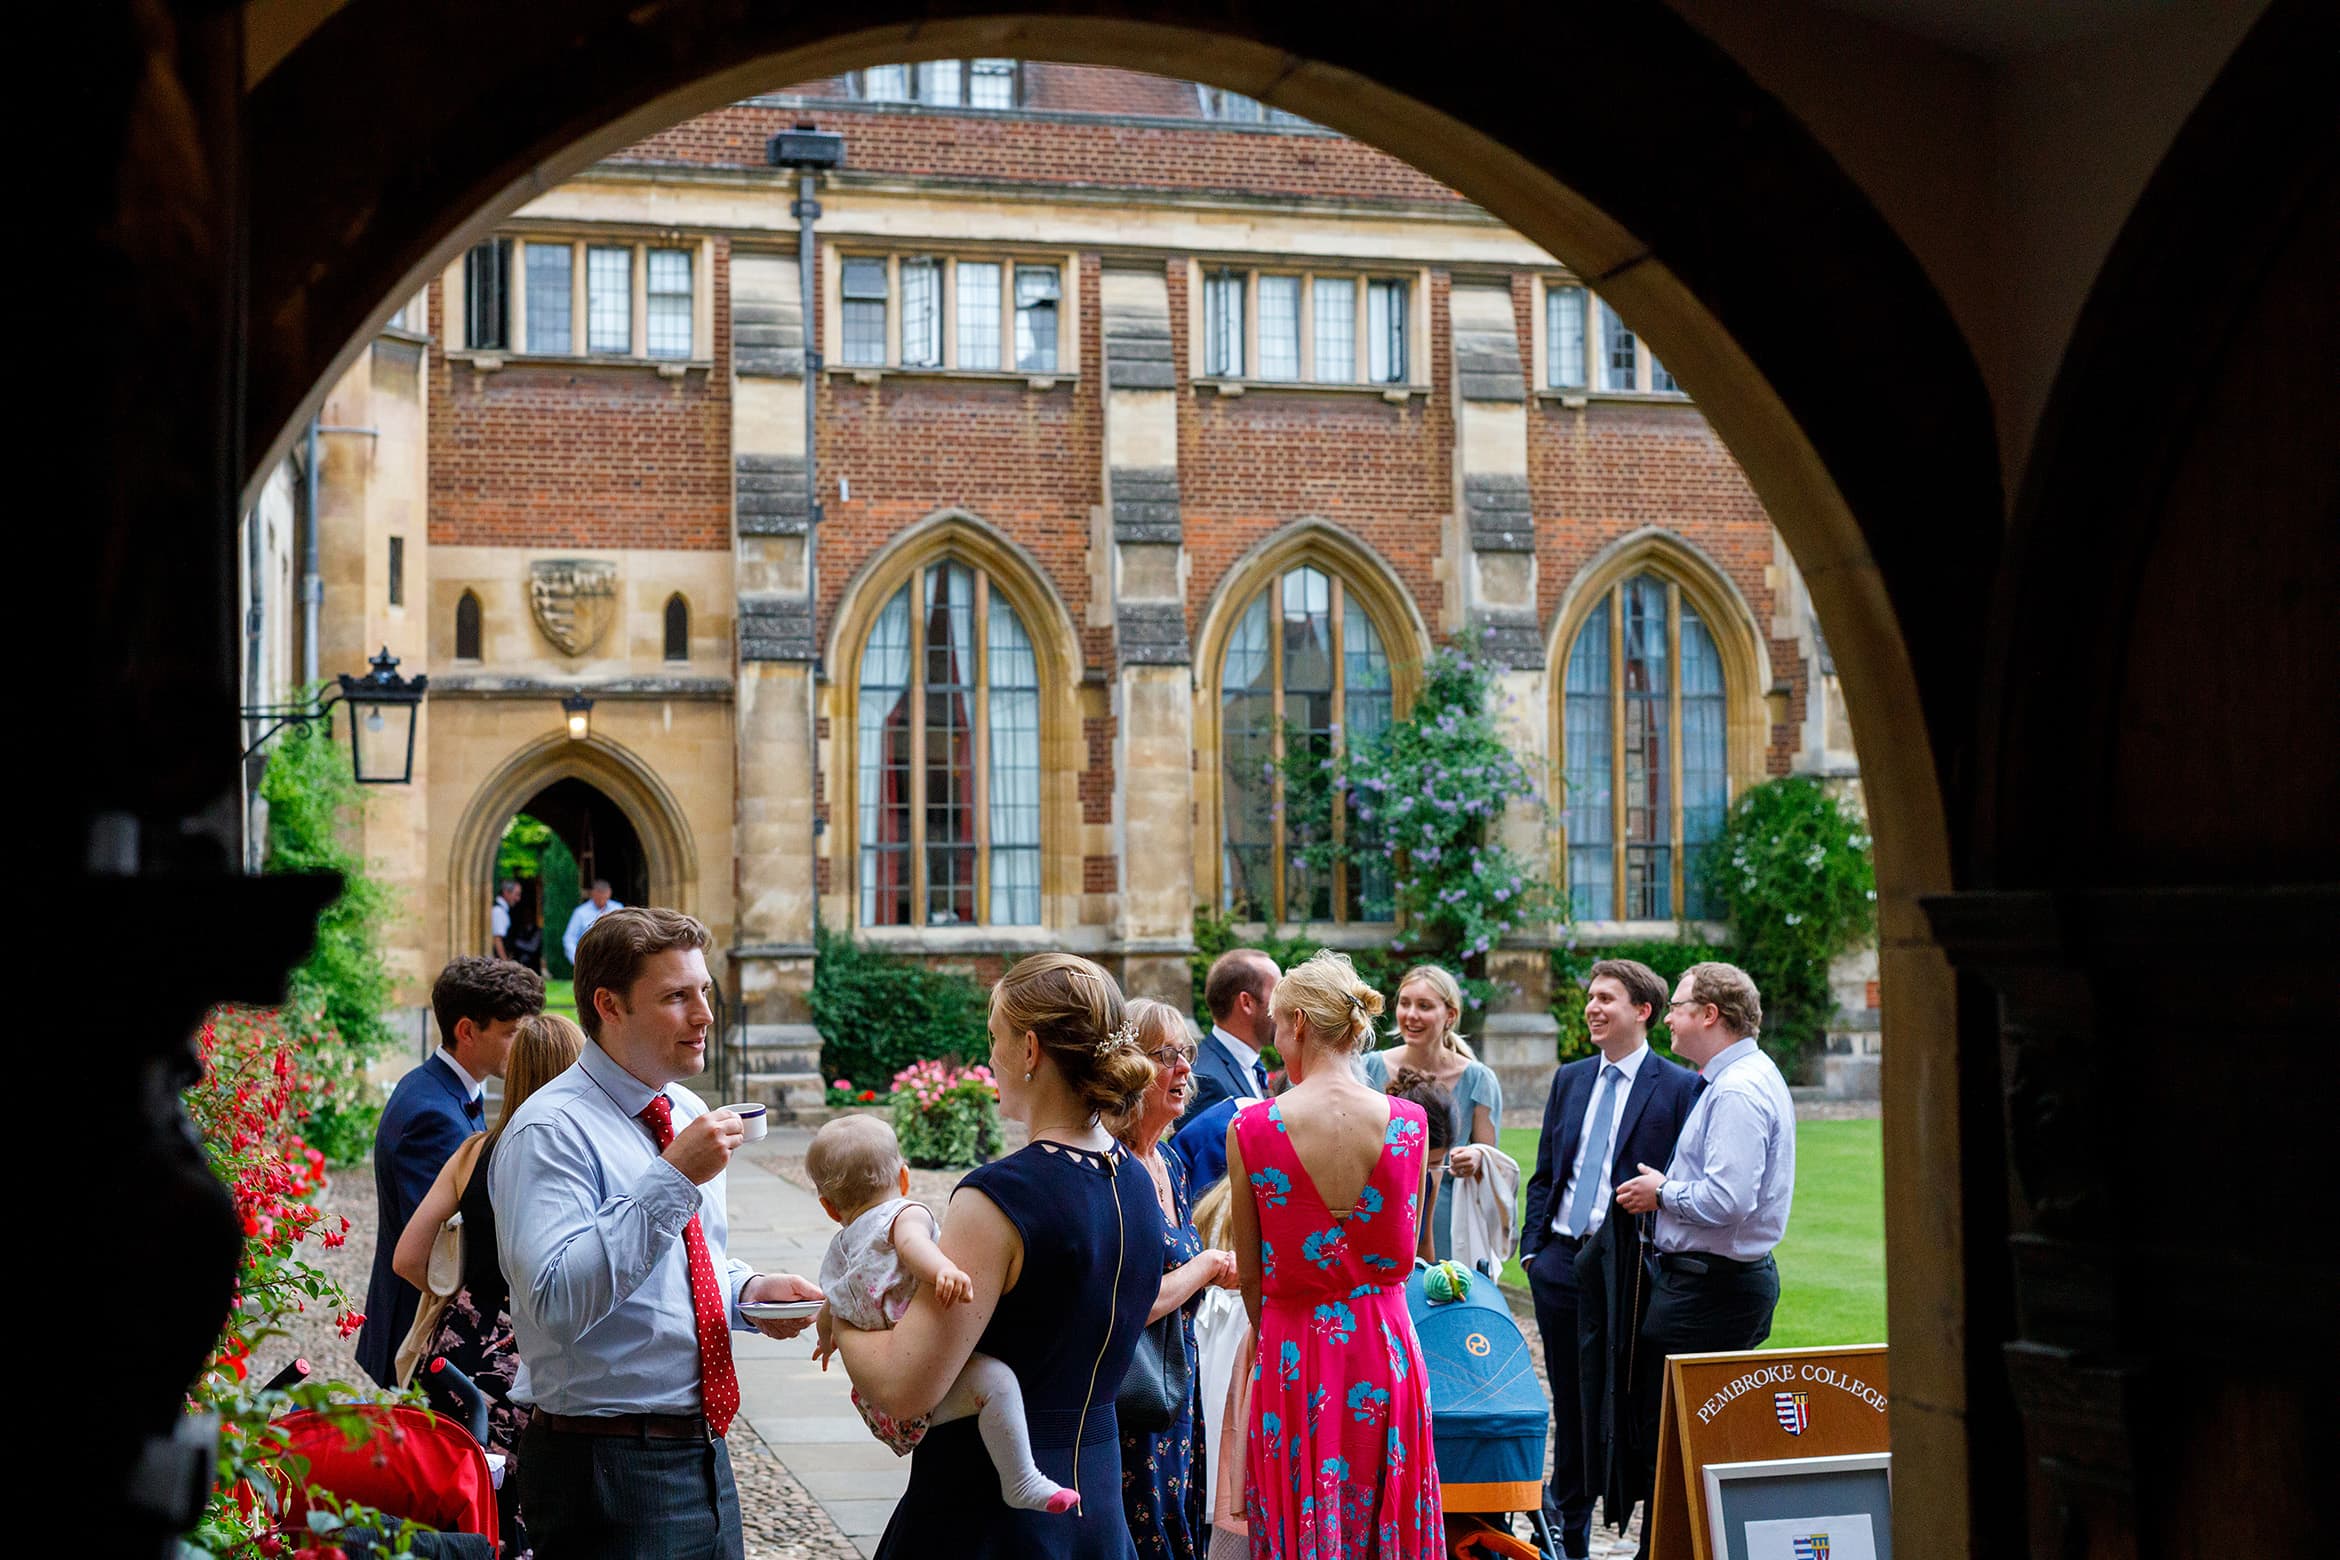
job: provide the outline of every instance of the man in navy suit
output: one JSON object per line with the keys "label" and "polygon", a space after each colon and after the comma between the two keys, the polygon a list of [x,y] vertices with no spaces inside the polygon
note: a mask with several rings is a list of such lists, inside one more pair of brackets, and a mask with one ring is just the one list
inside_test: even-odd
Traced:
{"label": "man in navy suit", "polygon": [[1520,1255],[1529,1279],[1553,1397],[1553,1475],[1544,1497],[1546,1519],[1560,1533],[1565,1556],[1587,1555],[1593,1497],[1587,1470],[1580,1391],[1578,1253],[1614,1211],[1613,1196],[1621,1168],[1628,1177],[1639,1162],[1664,1163],[1671,1152],[1696,1093],[1696,1074],[1655,1054],[1646,1043],[1650,1023],[1667,1005],[1668,989],[1659,974],[1638,961],[1618,959],[1595,962],[1587,984],[1586,1025],[1599,1054],[1562,1066],[1553,1079],[1540,1134],[1536,1167],[1524,1190]]}
{"label": "man in navy suit", "polygon": [[501,1077],[520,1023],[543,1010],[543,979],[524,966],[505,960],[463,956],[446,965],[433,987],[432,1004],[443,1046],[400,1079],[384,1108],[376,1132],[373,1160],[379,1212],[375,1253],[356,1356],[359,1366],[383,1386],[394,1385],[395,1355],[414,1321],[420,1292],[392,1271],[391,1261],[398,1239],[442,1169],[468,1136],[484,1126],[483,1095],[487,1078]]}
{"label": "man in navy suit", "polygon": [[1221,955],[1206,974],[1204,1002],[1213,1019],[1212,1031],[1198,1046],[1184,1119],[1191,1121],[1223,1099],[1255,1100],[1268,1098],[1267,1075],[1260,1054],[1273,1039],[1274,1029],[1268,1006],[1281,971],[1266,953],[1252,949],[1235,949]]}

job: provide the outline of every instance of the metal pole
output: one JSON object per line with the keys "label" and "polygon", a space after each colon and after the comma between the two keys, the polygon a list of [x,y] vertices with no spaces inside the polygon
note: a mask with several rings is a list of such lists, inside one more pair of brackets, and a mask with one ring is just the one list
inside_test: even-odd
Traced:
{"label": "metal pole", "polygon": [[[821,209],[815,197],[816,173],[810,166],[799,169],[799,190],[794,210],[799,222],[799,282],[803,351],[804,463],[806,494],[805,566],[812,667],[807,686],[807,754],[818,763],[818,687],[823,671],[823,648],[819,629],[818,528],[822,513],[817,460],[817,400],[821,363],[815,336],[816,305],[815,224]],[[817,807],[811,809],[810,847],[808,857],[812,927],[816,940],[820,929],[820,902],[817,878],[821,828]]]}
{"label": "metal pole", "polygon": [[323,597],[321,577],[319,530],[319,420],[313,416],[306,431],[304,456],[303,553],[302,603],[303,609],[301,681],[303,691],[313,688],[319,678],[319,622]]}

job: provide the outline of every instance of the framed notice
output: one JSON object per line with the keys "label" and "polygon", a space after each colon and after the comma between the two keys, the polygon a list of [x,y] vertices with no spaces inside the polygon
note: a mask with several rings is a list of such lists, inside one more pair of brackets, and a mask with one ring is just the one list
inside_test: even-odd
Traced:
{"label": "framed notice", "polygon": [[[1776,1553],[1784,1560],[1838,1560],[1890,1553],[1889,1484],[1882,1459],[1890,1451],[1887,1353],[1883,1345],[1674,1355],[1666,1361],[1654,1485],[1648,1516],[1652,1560],[1749,1560]],[[1709,1468],[1748,1469],[1780,1469],[1776,1479],[1749,1472],[1724,1479],[1725,1496],[1741,1527],[1728,1533],[1719,1525],[1707,1480]],[[1835,1465],[1865,1493],[1835,1505],[1820,1497],[1839,1487],[1824,1483],[1814,1505],[1804,1494],[1821,1465]],[[1763,1527],[1751,1552],[1744,1524],[1840,1516],[1848,1521],[1801,1534]],[[1875,1468],[1853,1468],[1846,1459],[1871,1459]],[[1827,1538],[1798,1552],[1795,1539]],[[1762,1507],[1767,1499],[1789,1502],[1777,1510]]]}
{"label": "framed notice", "polygon": [[1891,1560],[1889,1453],[1776,1459],[1771,1461],[1707,1464],[1704,1469],[1706,1525],[1713,1560]]}

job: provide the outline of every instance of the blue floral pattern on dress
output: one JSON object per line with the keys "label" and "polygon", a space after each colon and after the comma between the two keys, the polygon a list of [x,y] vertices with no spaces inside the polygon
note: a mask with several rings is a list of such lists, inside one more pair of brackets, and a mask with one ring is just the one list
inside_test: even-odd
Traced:
{"label": "blue floral pattern on dress", "polygon": [[1249,1175],[1250,1183],[1262,1193],[1262,1200],[1266,1207],[1280,1208],[1285,1205],[1291,1190],[1291,1181],[1284,1172],[1274,1167],[1268,1167]]}

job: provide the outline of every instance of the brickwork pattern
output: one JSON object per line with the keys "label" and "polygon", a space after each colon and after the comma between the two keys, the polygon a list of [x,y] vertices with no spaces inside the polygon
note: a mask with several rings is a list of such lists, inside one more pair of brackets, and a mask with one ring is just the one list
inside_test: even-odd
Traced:
{"label": "brickwork pattern", "polygon": [[609,158],[609,162],[764,168],[768,137],[807,118],[845,135],[852,172],[961,181],[997,181],[1256,195],[1335,197],[1381,202],[1464,204],[1463,197],[1408,165],[1363,143],[1318,135],[1278,135],[1219,128],[1199,119],[1193,128],[1131,124],[1104,117],[1090,123],[1032,119],[993,113],[906,113],[838,100],[812,110],[743,104],[717,109],[660,132]]}
{"label": "brickwork pattern", "polygon": [[502,368],[485,374],[445,354],[449,302],[440,283],[431,285],[429,536],[433,544],[560,547],[722,550],[731,547],[731,460],[729,248],[720,238],[713,243],[712,368],[666,379],[647,364],[599,365],[539,362],[508,356]]}

